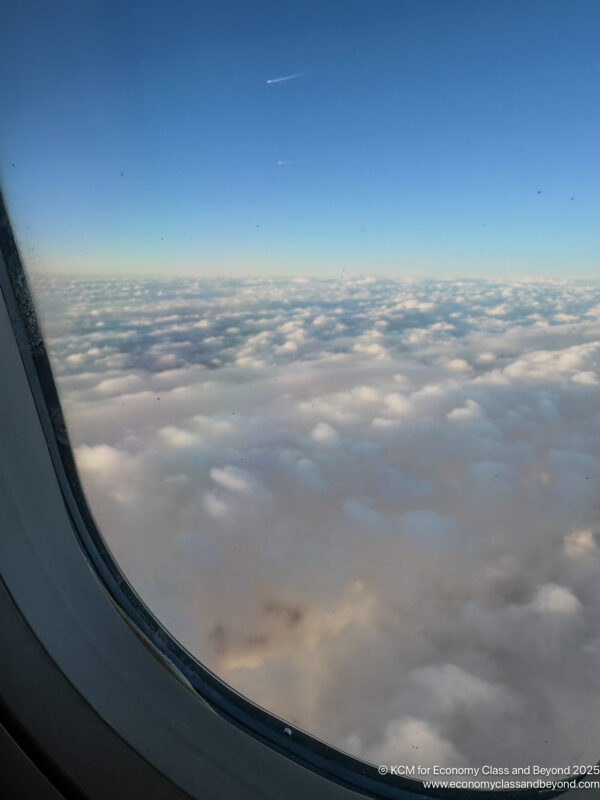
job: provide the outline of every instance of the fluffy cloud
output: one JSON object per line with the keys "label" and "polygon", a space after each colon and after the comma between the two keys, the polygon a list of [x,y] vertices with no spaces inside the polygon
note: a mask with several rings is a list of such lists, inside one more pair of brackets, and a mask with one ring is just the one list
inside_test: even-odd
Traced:
{"label": "fluffy cloud", "polygon": [[210,470],[210,476],[214,482],[228,490],[236,493],[247,494],[252,491],[252,481],[244,472],[231,466],[223,468],[214,468]]}
{"label": "fluffy cloud", "polygon": [[598,496],[600,465],[600,287],[594,283],[516,281],[512,283],[368,280],[110,280],[46,279],[36,290],[79,469],[91,508],[111,549],[148,605],[200,660],[251,699],[324,739],[373,762],[467,765],[563,764],[597,759],[600,736],[600,566]]}

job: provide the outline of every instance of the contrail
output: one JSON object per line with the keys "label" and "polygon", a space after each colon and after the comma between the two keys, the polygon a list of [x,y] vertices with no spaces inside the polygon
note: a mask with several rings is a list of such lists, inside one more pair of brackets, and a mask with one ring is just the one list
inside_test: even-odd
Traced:
{"label": "contrail", "polygon": [[298,78],[304,75],[304,73],[297,73],[273,79],[269,79],[265,82],[268,84],[272,84],[290,80]]}

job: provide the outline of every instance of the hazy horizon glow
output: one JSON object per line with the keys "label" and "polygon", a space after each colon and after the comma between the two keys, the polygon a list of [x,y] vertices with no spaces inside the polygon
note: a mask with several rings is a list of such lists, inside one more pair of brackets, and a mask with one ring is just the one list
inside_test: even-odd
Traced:
{"label": "hazy horizon glow", "polygon": [[595,276],[599,266],[600,170],[597,145],[600,117],[595,91],[600,75],[600,6],[591,0],[480,3],[410,2],[302,2],[286,8],[275,2],[224,2],[213,8],[197,3],[140,2],[91,4],[64,0],[51,4],[29,0],[5,9],[0,50],[0,85],[4,111],[0,127],[0,179],[28,266],[39,271],[230,275],[268,274],[428,276]]}

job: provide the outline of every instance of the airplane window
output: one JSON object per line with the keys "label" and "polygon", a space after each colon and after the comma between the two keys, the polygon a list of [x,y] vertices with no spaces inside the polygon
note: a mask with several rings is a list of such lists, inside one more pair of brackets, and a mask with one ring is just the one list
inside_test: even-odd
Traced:
{"label": "airplane window", "polygon": [[492,776],[530,781],[595,762],[600,751],[600,329],[598,105],[600,7],[584,0],[472,2],[189,3],[24,3],[8,7],[0,51],[4,113],[0,130],[0,179],[33,291],[86,501],[111,553],[145,603],[180,643],[229,686],[289,724],[373,765],[424,781],[446,773],[476,783]]}

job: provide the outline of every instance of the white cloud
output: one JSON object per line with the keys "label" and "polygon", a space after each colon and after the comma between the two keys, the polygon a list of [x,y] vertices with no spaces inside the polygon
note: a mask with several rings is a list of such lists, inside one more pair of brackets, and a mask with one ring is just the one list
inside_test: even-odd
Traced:
{"label": "white cloud", "polygon": [[482,413],[480,405],[475,401],[471,399],[467,399],[465,406],[456,408],[451,411],[447,414],[448,419],[452,421],[468,421],[480,418]]}
{"label": "white cloud", "polygon": [[212,493],[205,494],[203,501],[203,505],[207,512],[213,517],[219,519],[227,517],[228,513],[228,506],[224,501]]}
{"label": "white cloud", "polygon": [[470,365],[465,359],[461,358],[452,358],[445,362],[445,366],[449,369],[459,373],[464,372],[468,372],[470,369]]}
{"label": "white cloud", "polygon": [[384,396],[384,403],[387,410],[395,416],[403,417],[410,416],[414,410],[411,401],[404,395],[398,392],[391,392]]}
{"label": "white cloud", "polygon": [[468,672],[464,669],[453,664],[446,664],[439,666],[429,666],[418,668],[411,673],[411,679],[419,689],[423,691],[428,697],[428,702],[434,706],[437,712],[453,712],[476,707],[483,707],[482,713],[501,703],[506,702],[505,693],[498,687]]}
{"label": "white cloud", "polygon": [[444,767],[462,767],[466,763],[464,758],[451,742],[444,739],[431,723],[423,719],[411,717],[403,717],[388,724],[385,729],[383,742],[377,745],[368,755],[372,763],[419,765],[430,768],[433,764]]}
{"label": "white cloud", "polygon": [[320,422],[312,429],[310,435],[312,439],[319,443],[328,444],[333,444],[337,443],[339,439],[339,435],[333,426],[324,422]]}
{"label": "white cloud", "polygon": [[158,430],[158,434],[163,440],[168,447],[188,447],[197,445],[201,440],[197,435],[173,425],[168,425]]}
{"label": "white cloud", "polygon": [[580,604],[577,598],[568,588],[551,583],[540,586],[533,601],[533,608],[538,612],[543,613],[565,615],[570,615],[576,612],[580,608]]}
{"label": "white cloud", "polygon": [[249,494],[253,488],[253,481],[241,470],[227,465],[225,468],[214,468],[210,470],[210,475],[214,482],[226,489],[235,493],[244,494]]}
{"label": "white cloud", "polygon": [[[46,315],[49,346],[86,496],[104,537],[141,596],[190,651],[238,690],[300,726],[375,763],[523,764],[595,759],[600,723],[591,698],[600,695],[600,623],[598,526],[600,359],[600,287],[593,283],[397,281],[371,278],[334,281],[223,278],[206,281],[56,281],[49,286],[56,315]],[[89,319],[105,322],[102,329],[90,328]]]}
{"label": "white cloud", "polygon": [[126,375],[117,377],[104,379],[98,383],[95,390],[99,393],[108,395],[110,394],[114,395],[127,394],[137,391],[143,388],[145,384],[141,377],[136,375]]}
{"label": "white cloud", "polygon": [[592,531],[587,529],[571,531],[564,536],[564,549],[567,556],[574,559],[585,559],[600,554],[600,552],[594,535]]}

